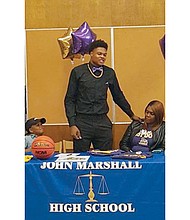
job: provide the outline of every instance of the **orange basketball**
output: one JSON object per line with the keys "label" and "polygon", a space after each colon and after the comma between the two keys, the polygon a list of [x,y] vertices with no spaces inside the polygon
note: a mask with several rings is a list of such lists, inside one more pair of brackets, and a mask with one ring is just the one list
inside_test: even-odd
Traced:
{"label": "orange basketball", "polygon": [[54,142],[50,137],[46,136],[40,136],[36,138],[35,138],[33,142],[32,143],[32,152],[35,157],[39,159],[47,159],[51,157],[54,153],[55,149],[55,144]]}

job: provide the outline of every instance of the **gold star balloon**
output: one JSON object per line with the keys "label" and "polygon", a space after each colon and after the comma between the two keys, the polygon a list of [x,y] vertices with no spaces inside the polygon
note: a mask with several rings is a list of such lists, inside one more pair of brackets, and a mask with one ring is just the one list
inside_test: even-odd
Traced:
{"label": "gold star balloon", "polygon": [[57,39],[61,50],[62,58],[64,59],[68,57],[70,50],[70,49],[72,42],[72,38],[71,34],[73,31],[71,27],[69,27],[66,33],[67,34],[65,34],[61,37]]}
{"label": "gold star balloon", "polygon": [[73,61],[74,58],[79,58],[82,56],[79,54],[73,54],[72,49],[73,51],[73,42],[71,32],[72,34],[73,30],[71,27],[69,27],[66,33],[61,37],[57,39],[61,50],[62,58],[64,59],[69,58]]}

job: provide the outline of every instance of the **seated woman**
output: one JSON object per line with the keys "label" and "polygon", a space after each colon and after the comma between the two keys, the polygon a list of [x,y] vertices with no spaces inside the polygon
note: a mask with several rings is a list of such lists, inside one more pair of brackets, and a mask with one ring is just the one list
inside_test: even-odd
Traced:
{"label": "seated woman", "polygon": [[165,129],[164,112],[164,108],[163,104],[159,101],[157,100],[153,100],[146,106],[145,111],[145,117],[142,122],[137,121],[133,121],[128,127],[125,133],[120,142],[120,149],[124,150],[125,151],[141,151],[143,152],[157,150],[165,150]]}

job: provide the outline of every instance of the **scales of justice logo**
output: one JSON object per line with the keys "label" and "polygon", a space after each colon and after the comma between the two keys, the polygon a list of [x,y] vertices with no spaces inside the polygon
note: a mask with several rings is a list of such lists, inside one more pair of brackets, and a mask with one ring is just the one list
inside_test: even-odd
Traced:
{"label": "scales of justice logo", "polygon": [[97,202],[97,200],[95,198],[95,193],[94,186],[93,182],[96,180],[98,181],[99,179],[98,190],[96,188],[96,192],[100,195],[105,195],[109,194],[109,190],[104,176],[102,175],[92,173],[92,171],[91,170],[89,174],[80,175],[78,176],[76,181],[74,190],[73,194],[78,195],[84,195],[85,193],[85,189],[83,185],[83,178],[88,178],[89,182],[89,186],[88,199],[87,198],[86,202]]}

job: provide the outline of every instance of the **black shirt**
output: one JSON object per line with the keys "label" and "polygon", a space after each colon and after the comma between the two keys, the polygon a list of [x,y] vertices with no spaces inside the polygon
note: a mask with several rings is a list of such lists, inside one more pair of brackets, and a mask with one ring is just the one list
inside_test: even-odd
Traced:
{"label": "black shirt", "polygon": [[[115,72],[112,68],[104,65],[103,68],[103,75],[99,78],[95,78],[91,73],[88,68],[87,63],[76,67],[71,71],[68,87],[64,102],[65,104],[66,114],[70,126],[75,125],[75,119],[77,113],[93,115],[106,114],[108,113],[109,109],[107,102],[107,92],[108,88],[109,88],[112,95],[114,102],[130,117],[134,115],[131,109],[130,105],[124,96],[119,86],[118,80],[117,80]],[[98,76],[100,73],[98,74],[95,72]]]}

